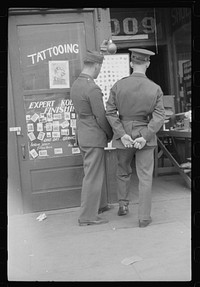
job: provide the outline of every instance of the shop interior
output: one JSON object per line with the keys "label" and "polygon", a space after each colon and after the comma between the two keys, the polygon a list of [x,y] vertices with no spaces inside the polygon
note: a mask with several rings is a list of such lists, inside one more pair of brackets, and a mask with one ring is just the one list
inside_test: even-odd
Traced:
{"label": "shop interior", "polygon": [[180,97],[180,110],[181,112],[185,112],[191,110],[191,99],[192,95],[191,90],[191,44],[192,46],[191,39],[191,26],[191,24],[184,25],[178,30],[174,33],[174,40],[175,52],[177,60],[178,76],[179,81],[178,81]]}

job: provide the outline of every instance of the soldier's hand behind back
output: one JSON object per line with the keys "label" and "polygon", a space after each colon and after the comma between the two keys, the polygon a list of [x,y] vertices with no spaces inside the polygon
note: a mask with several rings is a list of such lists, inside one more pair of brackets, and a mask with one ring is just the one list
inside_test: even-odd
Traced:
{"label": "soldier's hand behind back", "polygon": [[145,145],[146,144],[146,140],[142,137],[138,137],[140,138],[136,138],[133,142],[133,146],[138,149],[142,149]]}
{"label": "soldier's hand behind back", "polygon": [[124,146],[130,148],[132,147],[134,142],[133,143],[133,139],[127,134],[125,134],[125,135],[121,137],[121,140]]}

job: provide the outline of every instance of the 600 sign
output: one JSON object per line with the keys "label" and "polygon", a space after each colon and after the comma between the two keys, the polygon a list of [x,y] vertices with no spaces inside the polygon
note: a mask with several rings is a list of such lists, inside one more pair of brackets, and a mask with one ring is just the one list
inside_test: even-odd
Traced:
{"label": "600 sign", "polygon": [[[154,33],[155,29],[155,22],[153,17],[144,17],[141,21],[141,23],[138,23],[138,21],[136,18],[132,18],[128,17],[123,20],[121,24],[118,19],[115,18],[111,19],[111,23],[112,35],[115,36],[120,34],[131,35],[129,34],[134,35],[138,33],[142,34],[147,33],[145,34]],[[122,32],[120,26],[122,26]]]}

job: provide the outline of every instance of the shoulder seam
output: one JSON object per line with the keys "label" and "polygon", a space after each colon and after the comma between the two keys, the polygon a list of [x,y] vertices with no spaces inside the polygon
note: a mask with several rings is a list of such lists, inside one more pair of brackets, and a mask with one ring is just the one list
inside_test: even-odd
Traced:
{"label": "shoulder seam", "polygon": [[127,76],[120,79],[121,80],[125,79],[131,76]]}

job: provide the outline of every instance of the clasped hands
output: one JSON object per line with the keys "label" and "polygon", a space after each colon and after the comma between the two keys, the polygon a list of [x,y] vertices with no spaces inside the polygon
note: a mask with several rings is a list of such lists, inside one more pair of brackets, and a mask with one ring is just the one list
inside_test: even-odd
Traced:
{"label": "clasped hands", "polygon": [[139,137],[134,140],[127,134],[125,134],[125,135],[121,137],[121,140],[124,146],[128,148],[132,148],[133,147],[137,149],[141,149],[145,146],[146,142],[146,141],[143,137]]}

